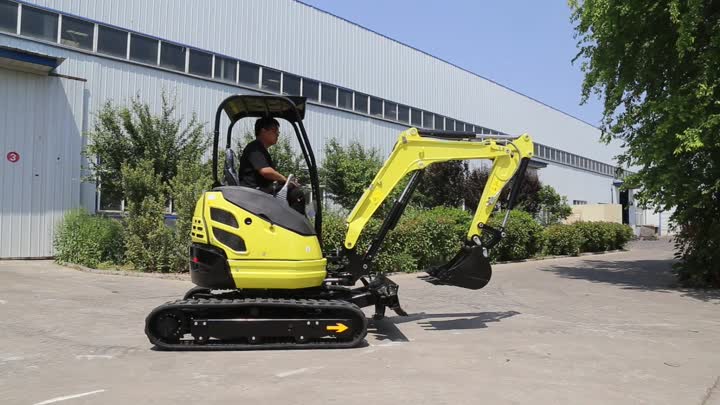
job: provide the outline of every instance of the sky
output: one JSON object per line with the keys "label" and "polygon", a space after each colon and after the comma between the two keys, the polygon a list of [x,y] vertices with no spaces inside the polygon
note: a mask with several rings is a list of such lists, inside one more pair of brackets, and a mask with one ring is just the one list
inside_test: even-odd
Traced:
{"label": "sky", "polygon": [[302,0],[302,2],[331,13],[477,74],[596,126],[602,117],[601,101],[593,97],[580,106],[583,75],[579,60],[573,64],[572,60],[578,52],[569,8],[565,0],[366,0]]}

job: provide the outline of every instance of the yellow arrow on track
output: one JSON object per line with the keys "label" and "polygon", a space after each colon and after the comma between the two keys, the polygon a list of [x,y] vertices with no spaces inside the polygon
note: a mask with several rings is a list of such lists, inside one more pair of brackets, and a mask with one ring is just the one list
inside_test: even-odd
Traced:
{"label": "yellow arrow on track", "polygon": [[326,330],[330,331],[334,331],[337,333],[341,333],[347,330],[348,328],[347,326],[341,323],[336,323],[336,325],[332,325],[326,326]]}

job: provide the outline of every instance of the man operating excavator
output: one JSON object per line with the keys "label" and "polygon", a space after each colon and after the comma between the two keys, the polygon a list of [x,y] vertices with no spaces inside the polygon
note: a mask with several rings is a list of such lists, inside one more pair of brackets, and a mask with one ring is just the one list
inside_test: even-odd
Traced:
{"label": "man operating excavator", "polygon": [[[277,171],[271,156],[267,149],[278,142],[279,134],[279,122],[271,117],[263,117],[256,120],[254,130],[256,139],[248,144],[244,149],[242,153],[238,172],[239,184],[241,186],[258,189],[264,192],[274,195],[287,183],[287,177]],[[287,199],[290,206],[305,216],[305,197],[299,184],[292,179],[288,187]]]}

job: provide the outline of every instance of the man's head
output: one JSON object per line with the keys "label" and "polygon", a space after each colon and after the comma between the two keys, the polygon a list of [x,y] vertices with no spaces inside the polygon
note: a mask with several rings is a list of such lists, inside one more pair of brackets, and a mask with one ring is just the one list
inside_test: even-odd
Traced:
{"label": "man's head", "polygon": [[256,139],[260,140],[266,148],[277,143],[279,134],[279,122],[275,119],[271,117],[263,117],[256,120],[255,125],[255,133]]}

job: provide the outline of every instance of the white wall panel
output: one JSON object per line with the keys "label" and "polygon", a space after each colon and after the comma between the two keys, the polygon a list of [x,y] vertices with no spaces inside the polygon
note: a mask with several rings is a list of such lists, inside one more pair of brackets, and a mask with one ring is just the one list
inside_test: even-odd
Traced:
{"label": "white wall panel", "polygon": [[410,47],[299,2],[288,0],[210,0],[123,0],[33,0],[34,3],[234,57],[349,88],[465,121],[513,134],[529,131],[538,142],[610,163],[619,150],[618,145],[605,146],[598,142],[600,134],[598,129],[509,89]]}
{"label": "white wall panel", "polygon": [[[83,82],[0,69],[0,120],[3,124],[0,128],[0,191],[0,258],[15,257],[38,257],[51,256],[54,227],[66,210],[80,206],[80,168],[81,132],[83,109]],[[20,154],[20,160],[13,164],[5,157],[11,150]]]}

